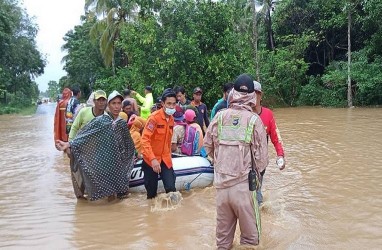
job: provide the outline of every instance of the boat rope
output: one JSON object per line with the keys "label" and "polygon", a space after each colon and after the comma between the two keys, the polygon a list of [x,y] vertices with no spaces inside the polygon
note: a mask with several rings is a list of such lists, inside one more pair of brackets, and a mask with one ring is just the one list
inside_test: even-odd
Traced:
{"label": "boat rope", "polygon": [[189,182],[184,184],[185,190],[188,191],[192,188],[191,187],[192,182],[196,180],[202,173],[199,173],[193,180]]}

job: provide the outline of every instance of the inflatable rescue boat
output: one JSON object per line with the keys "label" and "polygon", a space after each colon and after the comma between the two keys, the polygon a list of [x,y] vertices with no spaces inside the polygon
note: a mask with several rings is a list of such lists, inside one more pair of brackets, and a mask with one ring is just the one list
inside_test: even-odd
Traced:
{"label": "inflatable rescue boat", "polygon": [[[181,156],[172,154],[173,167],[176,177],[176,182],[175,184],[177,191],[188,190],[192,188],[201,188],[209,186],[212,184],[214,175],[214,170],[212,165],[207,159],[200,156]],[[146,192],[144,185],[144,178],[143,180],[144,172],[141,170],[142,160],[141,160],[136,163],[132,172],[130,182],[129,184],[130,188],[130,192]],[[163,183],[159,175],[158,176],[158,192],[164,192]]]}

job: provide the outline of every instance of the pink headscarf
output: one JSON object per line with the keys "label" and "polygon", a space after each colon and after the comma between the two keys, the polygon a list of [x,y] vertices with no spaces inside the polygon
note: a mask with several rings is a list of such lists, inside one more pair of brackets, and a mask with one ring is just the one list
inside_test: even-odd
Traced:
{"label": "pink headscarf", "polygon": [[64,88],[63,92],[62,93],[62,100],[68,100],[70,99],[72,95],[72,91],[68,88]]}

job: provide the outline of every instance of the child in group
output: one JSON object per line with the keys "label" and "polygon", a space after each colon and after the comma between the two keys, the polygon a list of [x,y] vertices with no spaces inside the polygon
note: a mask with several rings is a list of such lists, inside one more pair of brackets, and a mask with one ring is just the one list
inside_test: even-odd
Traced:
{"label": "child in group", "polygon": [[138,159],[142,159],[142,151],[141,138],[143,129],[146,123],[146,119],[143,118],[135,115],[132,115],[129,120],[128,125],[130,129],[130,133],[134,143],[137,153],[137,157]]}
{"label": "child in group", "polygon": [[[196,115],[194,109],[186,109],[184,116],[184,123],[178,123],[174,128],[172,139],[172,147],[171,145],[172,152],[182,154],[195,155],[199,154],[203,145],[203,133],[201,128],[199,124],[195,121]],[[192,151],[192,153],[186,151],[185,143],[189,143],[196,146]],[[186,140],[184,139],[186,135]]]}

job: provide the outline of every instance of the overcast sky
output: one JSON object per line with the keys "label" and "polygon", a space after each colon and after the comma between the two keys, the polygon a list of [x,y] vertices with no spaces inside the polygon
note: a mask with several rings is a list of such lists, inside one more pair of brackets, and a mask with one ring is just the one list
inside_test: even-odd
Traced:
{"label": "overcast sky", "polygon": [[45,91],[48,87],[47,83],[51,80],[58,81],[63,76],[67,74],[62,68],[61,60],[66,53],[60,50],[64,42],[63,39],[64,35],[76,25],[80,24],[80,16],[84,14],[84,0],[24,0],[24,6],[30,16],[35,16],[35,22],[39,27],[39,31],[36,39],[39,50],[42,54],[46,56],[47,62],[43,75],[35,79],[35,80],[39,86],[39,91]]}

